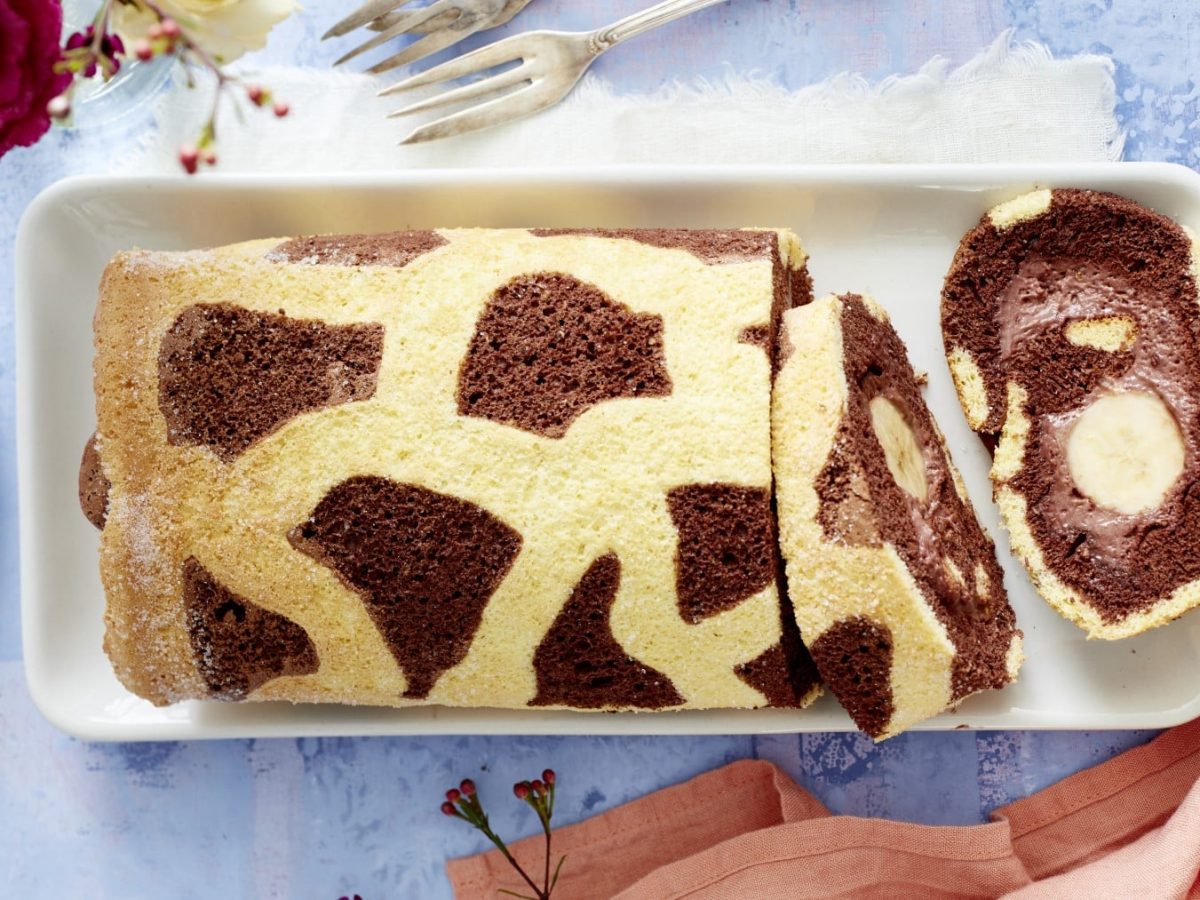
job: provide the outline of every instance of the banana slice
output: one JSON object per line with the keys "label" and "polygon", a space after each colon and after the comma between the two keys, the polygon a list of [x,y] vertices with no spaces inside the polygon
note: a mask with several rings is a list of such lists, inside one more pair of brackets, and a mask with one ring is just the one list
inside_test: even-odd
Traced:
{"label": "banana slice", "polygon": [[883,396],[876,396],[869,403],[872,426],[883,449],[888,468],[894,480],[909,495],[924,503],[928,494],[927,477],[923,454],[912,430],[895,404]]}
{"label": "banana slice", "polygon": [[1069,471],[1078,489],[1099,506],[1127,515],[1137,514],[1159,507],[1184,470],[1184,446],[1178,425],[1162,401],[1155,394],[1133,391],[1102,395],[1083,412],[1070,432],[1067,449]]}

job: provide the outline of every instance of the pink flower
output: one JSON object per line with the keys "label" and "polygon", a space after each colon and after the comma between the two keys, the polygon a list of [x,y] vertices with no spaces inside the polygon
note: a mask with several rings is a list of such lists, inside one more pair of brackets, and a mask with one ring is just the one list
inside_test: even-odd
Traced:
{"label": "pink flower", "polygon": [[14,146],[29,146],[41,137],[49,127],[48,102],[66,89],[72,79],[69,73],[54,73],[53,67],[59,56],[59,41],[62,24],[62,11],[58,0],[0,0],[0,91],[0,157]]}

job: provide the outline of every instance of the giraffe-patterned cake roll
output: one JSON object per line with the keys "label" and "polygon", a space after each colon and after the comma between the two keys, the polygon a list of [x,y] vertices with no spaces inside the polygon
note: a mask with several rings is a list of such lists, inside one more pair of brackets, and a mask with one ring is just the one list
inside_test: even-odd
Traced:
{"label": "giraffe-patterned cake roll", "polygon": [[794,612],[823,679],[861,729],[877,739],[889,737],[978,691],[1001,687],[1016,678],[1023,646],[991,540],[981,528],[927,406],[901,340],[881,306],[865,296],[831,296],[785,314],[773,421],[781,545]]}
{"label": "giraffe-patterned cake roll", "polygon": [[101,533],[101,571],[107,597],[105,648],[122,683],[158,705],[193,698],[604,710],[805,706],[820,688],[779,585],[770,452],[770,396],[781,310],[811,298],[804,252],[787,231],[577,231],[512,229],[422,231],[255,241],[203,252],[125,252],[108,265],[95,321],[97,426],[80,474],[80,501]]}
{"label": "giraffe-patterned cake roll", "polygon": [[995,498],[1013,548],[1036,588],[1056,611],[1085,630],[1090,638],[1121,639],[1163,625],[1200,605],[1200,240],[1183,226],[1125,197],[1085,190],[1044,188],[994,206],[962,240],[946,278],[942,298],[942,329],[949,364],[967,422],[995,452],[991,472]]}

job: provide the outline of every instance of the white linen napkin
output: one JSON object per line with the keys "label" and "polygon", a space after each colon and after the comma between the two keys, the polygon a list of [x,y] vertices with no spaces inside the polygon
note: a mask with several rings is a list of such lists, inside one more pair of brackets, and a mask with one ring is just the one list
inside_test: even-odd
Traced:
{"label": "white linen napkin", "polygon": [[[253,75],[291,104],[291,113],[281,121],[262,109],[248,112],[241,123],[226,110],[217,147],[220,172],[364,171],[436,166],[554,167],[640,163],[918,163],[1100,161],[1119,159],[1124,139],[1116,118],[1112,61],[1094,54],[1056,60],[1042,44],[1016,43],[1007,31],[976,57],[958,68],[936,57],[914,74],[872,83],[849,73],[793,92],[760,78],[731,73],[723,82],[680,84],[649,94],[616,94],[604,81],[588,76],[562,104],[538,116],[477,134],[417,146],[396,146],[413,124],[384,116],[411,101],[403,97],[377,98],[380,80],[339,71],[292,68],[257,70]],[[174,88],[159,102],[157,135],[141,156],[121,164],[137,172],[178,172],[177,148],[194,139],[211,106],[211,84],[196,89]]]}

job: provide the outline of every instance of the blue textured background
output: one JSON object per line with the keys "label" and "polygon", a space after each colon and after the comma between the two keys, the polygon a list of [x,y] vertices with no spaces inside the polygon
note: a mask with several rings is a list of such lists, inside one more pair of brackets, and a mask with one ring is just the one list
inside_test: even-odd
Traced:
{"label": "blue textured background", "polygon": [[[494,801],[494,822],[505,835],[532,832],[532,813],[507,798],[510,783],[552,765],[561,773],[560,819],[571,822],[734,759],[756,757],[775,761],[836,811],[944,823],[976,823],[991,809],[1147,739],[1150,733],[907,733],[877,748],[858,735],[677,738],[408,738],[105,745],[81,743],[55,732],[31,707],[20,662],[13,414],[12,251],[16,221],[36,192],[67,174],[106,170],[111,155],[131,152],[136,136],[152,126],[145,106],[94,130],[54,133],[34,148],[14,151],[0,161],[0,873],[11,896],[117,898],[166,897],[334,897],[355,890],[368,899],[449,896],[443,859],[484,849],[475,832],[436,813],[442,789],[469,774]],[[597,71],[623,90],[647,90],[674,79],[754,70],[795,88],[849,68],[873,79],[913,71],[934,54],[963,62],[1009,27],[1063,55],[1086,51],[1111,55],[1117,65],[1118,113],[1128,133],[1127,158],[1177,161],[1200,169],[1200,4],[1190,0],[736,0],[617,49],[598,64]],[[315,39],[350,3],[306,0],[306,11],[277,29],[259,60],[265,63],[326,63],[339,51]],[[590,27],[645,5],[644,0],[538,0],[518,21],[519,26]]]}

